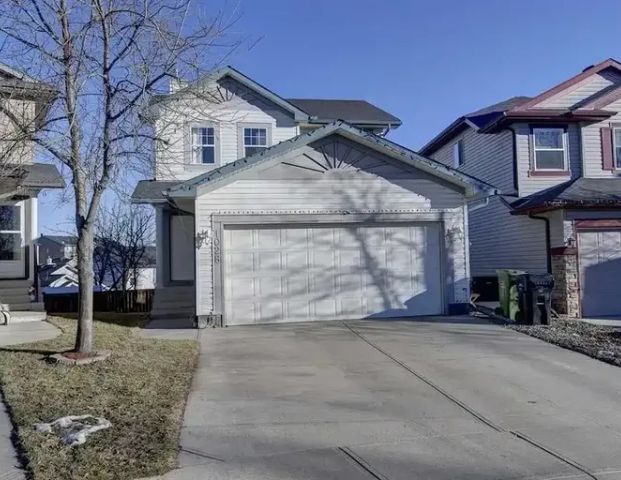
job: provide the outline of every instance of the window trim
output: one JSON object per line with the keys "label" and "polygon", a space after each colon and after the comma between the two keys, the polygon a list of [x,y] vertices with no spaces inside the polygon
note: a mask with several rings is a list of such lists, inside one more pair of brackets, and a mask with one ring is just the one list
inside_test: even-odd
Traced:
{"label": "window trim", "polygon": [[617,157],[617,146],[621,147],[621,145],[617,145],[615,131],[621,131],[621,124],[611,124],[612,133],[613,159],[613,166],[615,171],[621,170],[621,157]]}
{"label": "window trim", "polygon": [[[186,139],[186,156],[185,160],[186,165],[198,167],[210,167],[214,168],[220,166],[221,155],[220,154],[221,147],[219,126],[217,123],[205,122],[193,122],[187,124]],[[198,128],[213,128],[214,132],[214,163],[203,163],[194,161],[193,148],[194,148],[192,130]]]}
{"label": "window trim", "polygon": [[[457,169],[465,165],[466,161],[465,156],[465,151],[463,138],[458,139],[453,145],[452,152],[452,157],[453,168]],[[457,153],[457,159],[456,156],[456,151]]]}
{"label": "window trim", "polygon": [[244,133],[244,129],[249,128],[257,128],[266,130],[266,148],[272,147],[272,124],[268,123],[238,123],[237,133],[238,135],[238,158],[242,158],[245,157]]}
{"label": "window trim", "polygon": [[[530,125],[531,133],[531,140],[530,144],[531,148],[531,158],[530,173],[533,175],[565,175],[569,173],[569,167],[568,134],[568,125],[546,124],[540,125]],[[561,149],[557,148],[537,148],[535,135],[537,130],[560,130],[562,133],[562,141],[563,145]],[[557,168],[537,168],[537,151],[563,151],[563,166],[561,169]]]}

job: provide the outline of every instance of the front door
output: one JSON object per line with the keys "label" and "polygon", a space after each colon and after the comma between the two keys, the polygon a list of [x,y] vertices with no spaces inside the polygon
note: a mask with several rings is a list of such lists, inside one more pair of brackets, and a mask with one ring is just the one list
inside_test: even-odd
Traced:
{"label": "front door", "polygon": [[25,275],[24,256],[24,213],[23,202],[15,202],[9,203],[0,203],[0,278],[21,278]]}
{"label": "front door", "polygon": [[173,282],[189,282],[194,280],[194,217],[189,215],[170,215],[170,280]]}

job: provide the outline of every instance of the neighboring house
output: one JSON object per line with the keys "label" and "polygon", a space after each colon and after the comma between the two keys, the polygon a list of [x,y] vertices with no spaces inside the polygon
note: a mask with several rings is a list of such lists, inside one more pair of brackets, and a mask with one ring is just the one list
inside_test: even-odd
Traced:
{"label": "neighboring house", "polygon": [[32,313],[33,310],[42,310],[42,302],[31,302],[29,291],[35,280],[35,256],[33,252],[37,235],[37,196],[43,188],[62,188],[65,182],[54,165],[34,163],[34,143],[29,135],[39,127],[55,94],[52,88],[7,66],[0,64],[0,214],[0,304],[12,311],[12,320],[30,320],[44,318],[44,313]]}
{"label": "neighboring house", "polygon": [[79,284],[77,266],[77,262],[75,258],[69,259],[61,259],[55,262],[51,261],[45,264],[39,266],[38,272],[41,292],[47,294],[77,292]]}
{"label": "neighboring house", "polygon": [[466,203],[497,192],[491,186],[455,169],[424,157],[382,137],[401,123],[397,118],[364,101],[284,99],[229,66],[191,86],[172,91],[153,103],[149,116],[160,140],[155,152],[153,180],[139,182],[132,198],[135,202],[152,204],[156,210],[158,272],[153,317],[202,317],[216,325],[445,314],[464,311],[469,299],[468,242],[466,224]]}
{"label": "neighboring house", "polygon": [[480,284],[493,279],[498,268],[515,268],[535,273],[552,272],[556,282],[552,305],[560,313],[574,317],[621,315],[621,181],[621,64],[611,58],[601,63],[587,68],[577,75],[532,98],[516,97],[460,117],[421,149],[421,153],[484,180],[499,188],[505,194],[472,206],[469,216],[471,269],[474,279]]}
{"label": "neighboring house", "polygon": [[42,235],[37,239],[39,264],[44,264],[49,263],[49,259],[55,260],[60,259],[69,260],[75,257],[77,249],[77,237],[73,236],[53,235]]}

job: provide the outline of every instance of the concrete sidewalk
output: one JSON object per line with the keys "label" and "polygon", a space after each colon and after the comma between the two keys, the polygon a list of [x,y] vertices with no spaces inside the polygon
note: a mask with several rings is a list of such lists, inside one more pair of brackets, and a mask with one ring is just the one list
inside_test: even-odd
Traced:
{"label": "concrete sidewalk", "polygon": [[[30,343],[53,338],[60,334],[60,330],[51,324],[43,321],[33,322],[17,323],[0,326],[0,348],[15,345],[26,343]],[[11,438],[13,427],[4,403],[0,400],[0,480],[21,480],[26,478],[23,470],[20,466],[20,462],[15,451]]]}
{"label": "concrete sidewalk", "polygon": [[327,480],[380,479],[386,480],[439,479],[621,479],[621,411],[618,407],[621,378],[620,369],[487,322],[469,317],[436,317],[413,321],[368,321],[238,327],[206,331],[201,336],[201,358],[186,410],[181,439],[180,469],[162,477],[167,480],[231,480],[284,479]]}

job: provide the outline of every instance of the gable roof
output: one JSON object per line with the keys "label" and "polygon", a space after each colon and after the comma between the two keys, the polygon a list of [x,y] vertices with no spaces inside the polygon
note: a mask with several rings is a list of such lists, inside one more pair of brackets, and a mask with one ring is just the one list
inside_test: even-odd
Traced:
{"label": "gable roof", "polygon": [[154,97],[152,104],[168,100],[184,94],[190,93],[195,89],[197,84],[205,84],[218,81],[226,77],[231,78],[292,114],[297,121],[309,121],[309,115],[285,99],[281,97],[274,92],[237,70],[231,66],[225,66],[225,67],[215,70],[202,77],[196,82],[179,89],[169,94],[161,95]]}
{"label": "gable roof", "polygon": [[532,98],[530,101],[526,102],[519,106],[520,110],[528,109],[541,102],[574,85],[591,76],[608,69],[614,69],[621,72],[621,63],[611,57],[599,63],[585,68],[582,72],[555,86]]}
{"label": "gable roof", "polygon": [[338,120],[342,120],[360,125],[385,126],[398,127],[401,123],[400,119],[377,107],[364,100],[320,99],[303,99],[299,98],[285,99],[266,87],[247,76],[232,66],[226,66],[207,74],[193,84],[184,87],[170,94],[160,95],[153,98],[152,104],[156,104],[189,92],[198,84],[205,84],[218,81],[226,77],[231,78],[292,114],[296,121],[306,123],[328,123]]}
{"label": "gable roof", "polygon": [[430,155],[452,138],[470,126],[479,129],[484,127],[501,116],[508,111],[530,100],[532,97],[520,96],[515,96],[464,115],[458,118],[421,148],[420,153],[424,155]]}
{"label": "gable roof", "polygon": [[401,125],[401,120],[385,111],[364,100],[320,99],[312,99],[290,98],[288,101],[310,115],[312,123],[329,123],[339,120],[343,120],[350,124],[363,125],[382,125],[397,127]]}
{"label": "gable roof", "polygon": [[61,245],[76,245],[78,240],[76,236],[68,235],[55,235],[41,234],[38,240],[39,241],[43,239],[47,239],[52,241]]}
{"label": "gable roof", "polygon": [[621,97],[621,90],[613,88],[602,96],[570,108],[533,108],[534,106],[591,76],[608,69],[614,69],[621,72],[621,64],[614,59],[610,58],[598,64],[587,67],[582,72],[534,97],[519,96],[508,99],[462,116],[457,119],[421,148],[420,152],[425,155],[430,155],[436,151],[457,135],[469,127],[484,133],[491,133],[497,131],[513,121],[545,120],[558,121],[599,121],[613,116],[615,112],[601,110],[604,106]]}
{"label": "gable roof", "polygon": [[472,176],[466,174],[435,160],[430,159],[386,139],[355,127],[343,121],[337,121],[277,144],[251,156],[240,159],[181,183],[165,191],[164,195],[172,197],[194,197],[198,186],[212,185],[217,189],[217,184],[225,180],[231,180],[237,175],[254,167],[279,158],[299,148],[331,135],[337,134],[373,149],[409,165],[441,178],[465,189],[467,196],[492,195],[500,193],[495,187]]}

